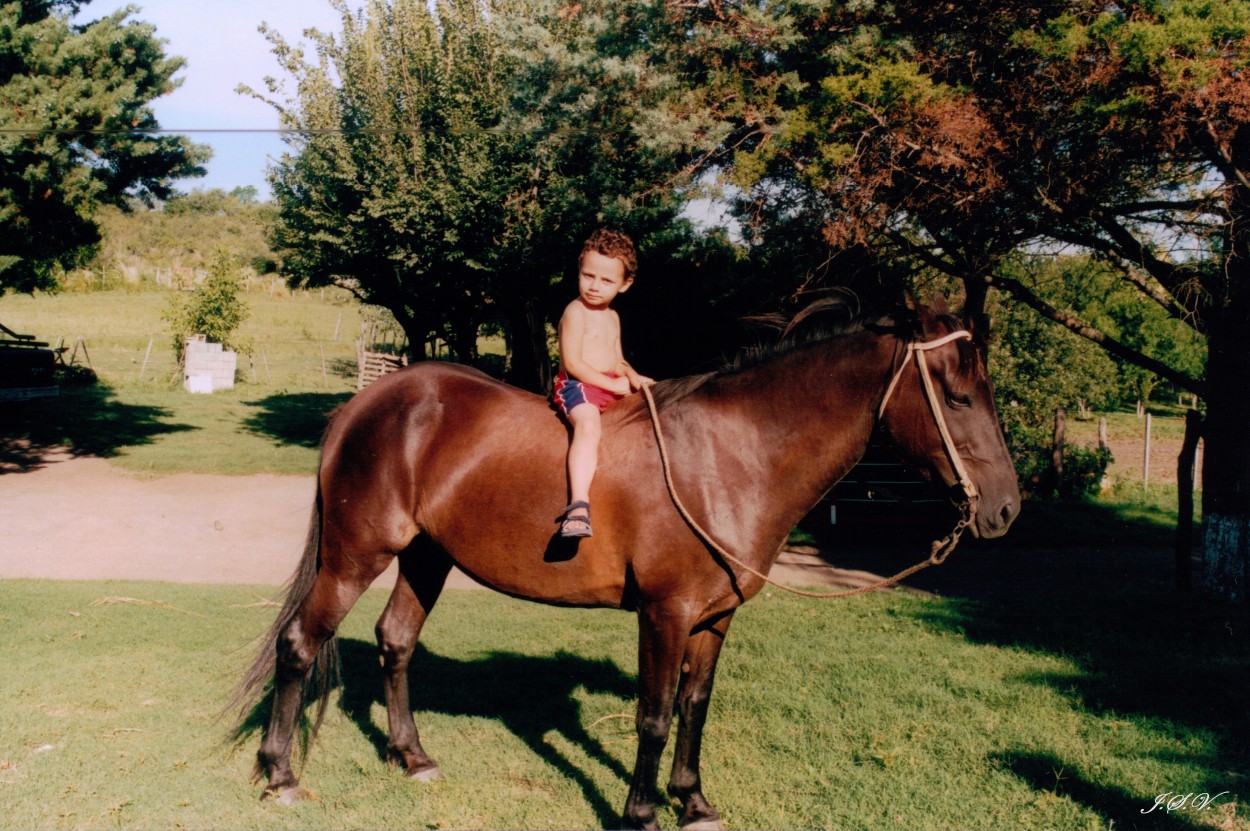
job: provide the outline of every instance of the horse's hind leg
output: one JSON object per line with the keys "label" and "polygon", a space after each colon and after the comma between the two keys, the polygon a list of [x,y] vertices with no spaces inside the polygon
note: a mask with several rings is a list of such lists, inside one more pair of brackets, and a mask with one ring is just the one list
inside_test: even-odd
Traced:
{"label": "horse's hind leg", "polygon": [[338,626],[359,597],[385,568],[391,556],[379,556],[341,576],[325,568],[318,573],[312,587],[292,619],[280,632],[277,639],[273,706],[258,756],[257,772],[269,776],[265,795],[287,804],[303,797],[291,767],[291,747],[298,719],[303,707],[305,682],[322,648],[334,634]]}
{"label": "horse's hind leg", "polygon": [[667,790],[669,794],[681,801],[683,809],[680,825],[686,831],[706,831],[723,828],[718,812],[708,803],[702,792],[700,776],[700,761],[702,734],[708,711],[716,666],[727,629],[732,618],[732,613],[695,631],[688,640],[682,667],[682,677],[677,697],[679,724],[672,770]]}
{"label": "horse's hind leg", "polygon": [[419,540],[400,556],[400,574],[390,599],[376,626],[376,631],[385,679],[385,699],[389,726],[388,758],[404,767],[407,776],[422,782],[443,778],[438,766],[422,748],[410,706],[408,668],[423,625],[440,594],[451,567],[450,559],[440,550]]}

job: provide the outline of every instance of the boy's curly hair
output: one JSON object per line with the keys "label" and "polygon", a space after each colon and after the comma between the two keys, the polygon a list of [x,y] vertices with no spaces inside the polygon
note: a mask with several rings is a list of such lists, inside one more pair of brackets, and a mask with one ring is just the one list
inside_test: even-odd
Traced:
{"label": "boy's curly hair", "polygon": [[593,251],[607,257],[619,259],[624,266],[624,277],[626,281],[634,279],[637,272],[637,257],[634,245],[630,237],[622,232],[606,228],[602,228],[597,230],[587,239],[579,256],[579,267],[588,252]]}

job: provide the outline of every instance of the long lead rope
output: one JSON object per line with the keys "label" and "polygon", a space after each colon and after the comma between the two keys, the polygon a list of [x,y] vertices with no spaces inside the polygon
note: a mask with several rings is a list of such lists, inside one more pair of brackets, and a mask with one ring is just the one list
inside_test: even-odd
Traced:
{"label": "long lead rope", "polygon": [[[941,564],[955,549],[963,532],[974,520],[978,495],[963,465],[936,400],[923,353],[958,338],[971,336],[962,330],[937,340],[922,344],[908,343],[909,354],[915,355],[918,370],[941,436],[966,497],[959,506],[961,515],[951,532],[945,537],[932,543],[929,558],[892,576],[866,586],[835,592],[810,592],[781,584],[732,554],[719,544],[698,523],[684,505],[675,487],[668,450],[661,426],[658,409],[648,383],[642,387],[657,441],[665,480],[671,499],[682,517],[702,540],[725,559],[767,583],[787,592],[810,598],[829,599],[850,597],[890,587],[932,565]],[[907,364],[906,357],[888,387],[878,412],[880,417]]]}

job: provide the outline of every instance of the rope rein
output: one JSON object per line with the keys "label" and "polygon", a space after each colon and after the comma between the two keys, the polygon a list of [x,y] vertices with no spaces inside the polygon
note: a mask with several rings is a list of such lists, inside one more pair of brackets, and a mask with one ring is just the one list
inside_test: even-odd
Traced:
{"label": "rope rein", "polygon": [[[781,584],[732,554],[719,544],[698,523],[686,508],[679,496],[673,479],[670,460],[655,401],[648,383],[642,389],[657,440],[666,485],[675,507],[694,532],[709,546],[726,560],[779,589],[804,597],[823,599],[846,598],[890,587],[925,568],[943,563],[956,547],[963,532],[974,521],[979,496],[958,453],[937,400],[924,353],[958,339],[971,339],[971,334],[964,329],[935,340],[923,343],[908,342],[908,354],[914,356],[924,392],[952,467],[965,496],[958,507],[961,515],[951,532],[945,537],[932,543],[928,559],[870,585],[848,590],[832,592],[809,592]],[[889,384],[876,415],[880,419],[908,363],[905,357]]]}

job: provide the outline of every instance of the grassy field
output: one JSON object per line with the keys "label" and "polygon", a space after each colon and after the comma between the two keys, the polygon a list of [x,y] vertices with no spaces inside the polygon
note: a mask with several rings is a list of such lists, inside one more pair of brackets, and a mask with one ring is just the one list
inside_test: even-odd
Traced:
{"label": "grassy field", "polygon": [[360,335],[361,318],[358,305],[311,292],[274,297],[266,293],[245,294],[251,312],[241,331],[251,353],[240,355],[238,383],[233,390],[193,396],[182,389],[172,346],[173,335],[161,318],[170,293],[113,291],[36,297],[10,295],[0,298],[0,318],[9,328],[73,347],[81,341],[100,382],[90,386],[65,386],[59,399],[30,402],[19,416],[21,428],[37,445],[65,444],[80,453],[105,456],[126,469],[156,475],[181,472],[309,474],[316,469],[317,445],[327,412],[354,392],[356,374],[355,341]]}
{"label": "grassy field", "polygon": [[[385,721],[371,628],[385,597],[368,594],[342,627],[346,683],[304,768],[303,782],[318,798],[290,809],[262,802],[248,779],[258,736],[233,745],[216,717],[247,657],[247,645],[275,613],[245,587],[12,581],[0,584],[0,628],[6,667],[0,682],[0,789],[5,827],[111,829],[612,828],[623,802],[633,761],[634,625],[625,613],[543,608],[483,592],[451,591],[430,621],[413,667],[414,705],[425,744],[449,777],[443,784],[415,785],[384,764]],[[1138,584],[1108,596],[1076,587],[1066,601],[878,595],[828,605],[769,592],[745,607],[734,624],[722,662],[704,749],[705,787],[731,827],[862,829],[1173,829],[1250,827],[1245,688],[1250,661],[1243,638],[1221,637],[1223,628],[1247,622]],[[1143,813],[1164,792],[1222,794],[1209,809]],[[673,828],[677,814],[665,808],[660,821]]]}
{"label": "grassy field", "polygon": [[[333,292],[246,293],[250,314],[240,330],[242,342],[235,389],[197,396],[183,390],[173,347],[173,334],[162,318],[171,292],[115,290],[47,296],[6,295],[0,298],[0,321],[11,329],[78,352],[76,362],[95,370],[100,382],[89,386],[63,386],[60,398],[28,402],[20,411],[0,410],[9,434],[23,435],[39,446],[64,445],[79,453],[109,457],[117,465],[142,474],[157,475],[185,472],[243,475],[255,473],[308,474],[316,470],[317,449],[327,414],[356,390],[356,343],[364,321],[359,304]],[[483,338],[481,352],[498,354],[503,344]]]}

